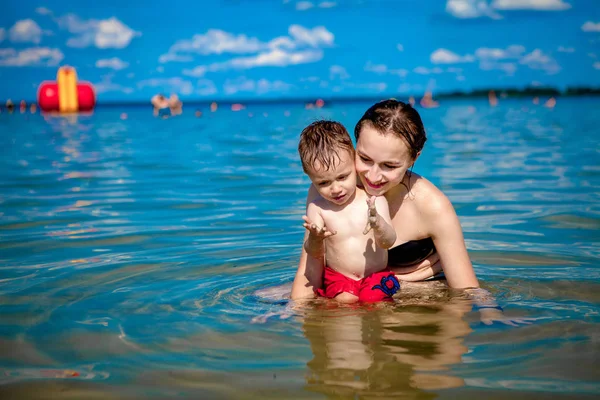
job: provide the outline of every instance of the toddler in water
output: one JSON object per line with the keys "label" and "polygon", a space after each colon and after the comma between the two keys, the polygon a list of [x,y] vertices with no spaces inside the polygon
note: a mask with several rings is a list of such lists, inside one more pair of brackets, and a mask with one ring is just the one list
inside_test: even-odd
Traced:
{"label": "toddler in water", "polygon": [[392,226],[386,197],[369,197],[364,190],[356,186],[356,174],[354,161],[355,153],[349,134],[341,124],[333,121],[318,121],[311,124],[302,131],[298,148],[303,168],[317,190],[320,196],[308,204],[303,226],[308,230],[308,236],[304,244],[308,256],[320,259],[325,256],[325,268],[323,278],[323,287],[316,294],[343,302],[366,301],[371,302],[389,299],[401,286],[392,271],[387,268],[387,250],[396,242],[396,234]]}

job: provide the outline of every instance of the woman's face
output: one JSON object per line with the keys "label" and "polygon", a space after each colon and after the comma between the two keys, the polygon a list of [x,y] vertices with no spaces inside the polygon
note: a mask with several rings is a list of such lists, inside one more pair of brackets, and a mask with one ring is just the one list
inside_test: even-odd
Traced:
{"label": "woman's face", "polygon": [[408,146],[404,140],[391,134],[383,135],[366,123],[362,128],[357,142],[355,163],[356,171],[368,194],[377,196],[385,194],[388,190],[398,185],[403,179],[408,168],[412,166],[415,160],[412,159]]}

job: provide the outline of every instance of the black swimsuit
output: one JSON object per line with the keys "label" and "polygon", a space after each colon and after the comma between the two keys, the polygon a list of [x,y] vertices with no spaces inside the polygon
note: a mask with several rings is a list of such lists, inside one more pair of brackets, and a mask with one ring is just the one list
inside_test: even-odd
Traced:
{"label": "black swimsuit", "polygon": [[388,266],[392,267],[409,265],[417,263],[423,260],[436,251],[433,241],[431,237],[422,239],[409,241],[388,250]]}

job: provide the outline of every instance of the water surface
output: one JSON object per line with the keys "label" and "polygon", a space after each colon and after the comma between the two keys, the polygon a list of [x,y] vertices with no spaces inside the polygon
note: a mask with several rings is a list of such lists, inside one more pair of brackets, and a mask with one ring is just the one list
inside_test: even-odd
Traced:
{"label": "water surface", "polygon": [[0,398],[459,398],[590,398],[600,393],[599,351],[600,147],[599,98],[560,98],[554,110],[534,105],[530,99],[501,101],[494,109],[482,100],[445,100],[438,109],[420,109],[430,139],[414,170],[431,180],[450,197],[460,217],[470,255],[480,281],[504,306],[508,316],[534,318],[534,324],[517,328],[497,324],[485,327],[467,302],[440,286],[406,286],[393,304],[339,307],[322,300],[290,310],[288,301],[261,298],[256,291],[291,284],[303,236],[302,218],[309,179],[303,174],[297,154],[297,140],[302,127],[319,118],[338,119],[351,130],[370,103],[342,103],[307,111],[302,104],[251,105],[237,113],[224,107],[195,119],[189,106],[179,118],[156,119],[147,108],[100,108],[91,116],[66,118],[0,113]]}

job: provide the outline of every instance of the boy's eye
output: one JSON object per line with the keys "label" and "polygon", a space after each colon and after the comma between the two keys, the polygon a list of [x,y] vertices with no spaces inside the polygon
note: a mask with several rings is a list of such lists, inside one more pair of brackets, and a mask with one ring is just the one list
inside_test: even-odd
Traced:
{"label": "boy's eye", "polygon": [[320,182],[319,181],[318,186],[323,187],[327,186],[330,183],[326,181],[324,182]]}
{"label": "boy's eye", "polygon": [[343,175],[338,177],[337,179],[338,181],[342,181],[346,179],[349,175],[347,174],[348,175]]}

